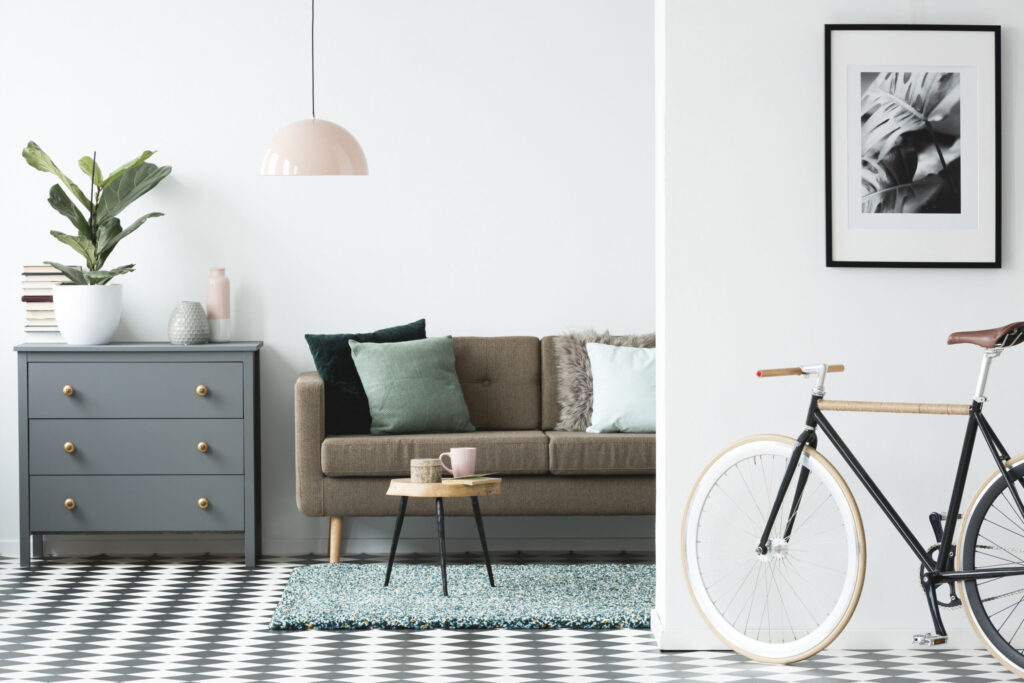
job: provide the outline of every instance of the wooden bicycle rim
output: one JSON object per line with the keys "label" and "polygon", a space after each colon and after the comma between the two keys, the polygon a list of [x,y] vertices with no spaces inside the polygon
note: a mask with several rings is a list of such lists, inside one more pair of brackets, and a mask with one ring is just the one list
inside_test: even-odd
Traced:
{"label": "wooden bicycle rim", "polygon": [[818,405],[819,409],[823,411],[875,412],[886,413],[957,415],[969,415],[971,406],[964,404],[903,403],[891,402],[843,401],[819,400]]}

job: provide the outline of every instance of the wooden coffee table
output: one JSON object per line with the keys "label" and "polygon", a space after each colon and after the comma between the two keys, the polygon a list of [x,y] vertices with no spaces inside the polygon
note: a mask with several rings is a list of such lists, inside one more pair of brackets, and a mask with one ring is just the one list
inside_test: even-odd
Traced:
{"label": "wooden coffee table", "polygon": [[409,497],[426,498],[434,498],[437,518],[441,574],[443,594],[448,597],[443,498],[470,498],[481,543],[489,579],[491,587],[495,586],[478,499],[479,496],[500,494],[501,490],[501,480],[473,485],[446,483],[414,483],[408,478],[391,479],[387,495],[400,497],[399,507],[388,562],[384,586],[389,585],[395,555]]}

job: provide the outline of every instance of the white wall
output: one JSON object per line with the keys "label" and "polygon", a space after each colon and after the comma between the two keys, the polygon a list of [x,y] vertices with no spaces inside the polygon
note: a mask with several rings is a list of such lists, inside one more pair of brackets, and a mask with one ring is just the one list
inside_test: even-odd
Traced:
{"label": "white wall", "polygon": [[[680,530],[684,502],[698,471],[720,450],[743,435],[764,432],[799,433],[810,385],[794,378],[755,380],[754,368],[818,362],[846,362],[847,372],[828,379],[831,398],[955,402],[969,402],[981,354],[973,346],[946,347],[945,338],[952,330],[981,328],[1021,319],[1024,282],[1016,206],[1016,165],[1024,152],[1017,132],[1021,109],[1015,76],[1024,69],[1024,53],[1017,46],[1024,23],[1024,6],[1015,0],[964,3],[959,0],[792,0],[784,4],[737,0],[701,3],[667,0],[667,217],[659,314],[663,315],[664,421],[659,427],[658,614],[663,648],[719,646],[698,617],[682,580]],[[1003,268],[999,270],[826,269],[824,265],[823,28],[824,23],[1000,23],[1003,27]],[[917,533],[928,539],[927,513],[945,507],[961,440],[963,418],[840,414],[832,421]],[[909,647],[911,634],[932,630],[913,557],[844,464],[838,463],[860,502],[868,541],[867,583],[858,609],[839,645]],[[1024,352],[1012,350],[995,362],[986,412],[1010,449],[1024,444],[1019,385],[1024,375]],[[946,615],[953,647],[977,647],[962,615]],[[993,466],[982,446],[969,485],[971,491]]]}
{"label": "white wall", "polygon": [[[74,176],[76,159],[98,149],[100,167],[110,168],[146,148],[160,150],[154,160],[175,167],[169,179],[127,212],[130,217],[152,209],[166,212],[120,246],[111,263],[137,263],[137,272],[123,278],[126,300],[118,340],[162,340],[175,301],[202,298],[209,266],[224,265],[232,281],[236,339],[263,339],[263,510],[265,547],[272,552],[322,549],[326,526],[297,512],[294,501],[292,387],[296,374],[313,367],[302,333],[370,330],[426,316],[430,335],[550,334],[586,326],[638,333],[654,327],[652,5],[630,0],[356,0],[318,3],[317,12],[317,113],[350,128],[365,148],[372,173],[368,178],[267,178],[256,175],[263,148],[278,127],[309,115],[309,3],[303,0],[97,0],[0,0],[0,184],[4,209],[0,272],[0,350],[21,342],[20,265],[77,257],[46,232],[69,227],[45,202],[52,179],[27,167],[19,152],[33,138]],[[0,552],[13,550],[18,520],[15,363],[11,354],[0,370]],[[571,545],[585,524],[535,522],[492,527],[515,544]],[[651,534],[648,518],[605,532],[625,540]],[[390,536],[389,527],[348,525],[346,534],[371,539]]]}

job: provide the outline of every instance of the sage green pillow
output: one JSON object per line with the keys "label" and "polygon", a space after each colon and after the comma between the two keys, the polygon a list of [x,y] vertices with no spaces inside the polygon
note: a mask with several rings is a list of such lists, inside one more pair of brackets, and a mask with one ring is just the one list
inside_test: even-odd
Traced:
{"label": "sage green pillow", "polygon": [[365,333],[337,334],[306,334],[305,338],[309,346],[317,370],[325,384],[325,426],[327,435],[368,434],[371,420],[366,396],[353,363],[348,342],[351,338],[361,342],[395,342],[426,338],[425,320],[421,319],[412,323]]}
{"label": "sage green pillow", "polygon": [[451,336],[389,343],[374,343],[349,340],[353,360],[368,400],[371,419],[370,433],[376,435],[439,432],[468,432],[476,431],[469,418],[469,413],[455,369],[455,360]]}

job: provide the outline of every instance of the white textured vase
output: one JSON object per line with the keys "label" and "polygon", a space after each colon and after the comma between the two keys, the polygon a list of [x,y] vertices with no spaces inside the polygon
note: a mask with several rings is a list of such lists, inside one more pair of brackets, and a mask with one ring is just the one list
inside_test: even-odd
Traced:
{"label": "white textured vase", "polygon": [[53,300],[57,324],[64,341],[69,344],[80,345],[100,345],[109,343],[117,329],[122,311],[122,286],[118,283],[104,285],[58,285],[53,287]]}
{"label": "white textured vase", "polygon": [[175,307],[168,322],[168,339],[170,343],[181,345],[204,344],[210,341],[210,330],[205,311],[198,302],[190,301],[181,301]]}

